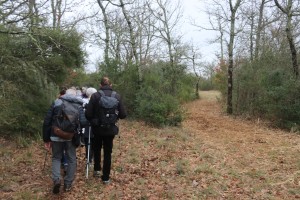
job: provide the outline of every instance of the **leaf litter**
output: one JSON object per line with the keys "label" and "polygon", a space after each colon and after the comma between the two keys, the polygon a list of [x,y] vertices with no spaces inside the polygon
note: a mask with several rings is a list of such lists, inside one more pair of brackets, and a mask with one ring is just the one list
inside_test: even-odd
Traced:
{"label": "leaf litter", "polygon": [[148,126],[141,122],[127,120],[119,122],[120,128],[120,137],[115,137],[112,161],[111,184],[103,185],[100,180],[92,176],[93,167],[89,168],[89,176],[86,180],[86,174],[85,148],[80,146],[77,150],[77,172],[73,187],[70,192],[62,192],[58,195],[52,195],[51,166],[51,154],[46,154],[41,141],[35,142],[29,147],[19,148],[15,142],[0,137],[0,199],[129,199],[250,199],[295,199],[300,198],[300,138],[297,134],[271,128],[259,120],[253,121],[227,116],[218,102],[216,97],[218,93],[214,91],[200,93],[201,99],[185,104],[186,115],[181,127],[168,127],[161,129]]}

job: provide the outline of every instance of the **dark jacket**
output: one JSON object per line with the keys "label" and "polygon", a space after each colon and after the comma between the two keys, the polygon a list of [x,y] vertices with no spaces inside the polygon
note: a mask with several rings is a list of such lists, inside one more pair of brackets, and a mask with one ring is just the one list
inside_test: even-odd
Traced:
{"label": "dark jacket", "polygon": [[44,117],[43,130],[43,140],[44,142],[48,142],[51,141],[50,137],[56,137],[58,138],[59,137],[55,135],[52,129],[52,125],[54,125],[54,122],[55,118],[59,113],[61,109],[62,101],[63,100],[79,105],[79,118],[80,126],[84,126],[88,125],[88,122],[86,118],[85,117],[84,111],[82,105],[83,105],[83,101],[75,96],[69,95],[66,94],[57,99],[56,99],[47,112],[45,118]]}
{"label": "dark jacket", "polygon": [[[92,122],[93,122],[93,120],[98,118],[99,115],[98,114],[100,111],[100,105],[99,103],[101,96],[99,92],[95,92],[91,97],[89,103],[88,103],[86,108],[85,115],[88,121],[90,121],[92,125],[94,134],[96,134],[96,132],[101,132],[110,131],[112,130],[106,130],[100,127],[94,126]],[[118,109],[119,113],[117,118],[122,119],[126,118],[127,114],[122,100],[121,96],[117,93],[115,97],[119,100]],[[113,91],[111,87],[109,86],[104,86],[100,88],[105,94],[107,96],[111,96],[111,95]]]}

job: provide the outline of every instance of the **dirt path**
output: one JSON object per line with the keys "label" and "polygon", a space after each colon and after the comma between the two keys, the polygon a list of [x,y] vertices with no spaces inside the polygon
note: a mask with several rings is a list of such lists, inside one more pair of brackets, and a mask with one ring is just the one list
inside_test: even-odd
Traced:
{"label": "dirt path", "polygon": [[211,92],[201,92],[202,100],[190,103],[186,106],[189,112],[189,116],[183,126],[195,135],[195,140],[201,140],[204,152],[208,154],[212,161],[210,166],[218,173],[218,185],[214,184],[214,187],[225,187],[220,194],[222,198],[261,199],[289,199],[300,198],[300,139],[299,135],[293,134],[278,130],[270,129],[260,123],[241,120],[226,116],[221,110],[220,106],[216,104],[216,100]]}
{"label": "dirt path", "polygon": [[124,121],[120,122],[121,139],[116,138],[113,151],[112,182],[109,186],[102,185],[100,181],[91,176],[92,167],[87,180],[85,176],[85,169],[84,148],[77,148],[78,168],[75,182],[71,192],[51,195],[51,159],[49,154],[46,158],[41,142],[37,142],[26,148],[19,148],[20,142],[15,144],[0,137],[0,168],[1,172],[0,181],[0,199],[131,199],[261,199],[295,199],[300,198],[300,139],[299,135],[268,128],[262,124],[233,118],[225,115],[216,100],[217,92],[201,92],[201,99],[185,105],[186,117],[181,127],[172,127],[161,129],[150,127],[142,123],[130,121]]}

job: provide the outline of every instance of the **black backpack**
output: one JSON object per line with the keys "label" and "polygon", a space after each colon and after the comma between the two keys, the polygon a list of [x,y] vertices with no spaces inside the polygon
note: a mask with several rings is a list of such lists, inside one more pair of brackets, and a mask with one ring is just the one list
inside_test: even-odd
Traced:
{"label": "black backpack", "polygon": [[100,127],[107,128],[114,126],[118,119],[118,107],[119,101],[116,97],[116,92],[114,91],[112,91],[111,96],[106,96],[104,92],[101,90],[99,90],[100,95],[99,106],[100,104],[99,123]]}

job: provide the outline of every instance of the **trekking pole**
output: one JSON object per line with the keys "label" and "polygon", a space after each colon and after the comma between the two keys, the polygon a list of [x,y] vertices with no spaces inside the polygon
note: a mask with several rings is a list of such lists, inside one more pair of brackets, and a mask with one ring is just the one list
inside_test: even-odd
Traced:
{"label": "trekking pole", "polygon": [[44,162],[43,169],[44,171],[46,163],[48,152],[46,149],[45,157]]}
{"label": "trekking pole", "polygon": [[90,156],[90,138],[91,126],[89,126],[88,141],[88,150],[87,155],[88,153],[87,157],[86,170],[86,177],[88,180],[89,166],[90,162],[89,164]]}
{"label": "trekking pole", "polygon": [[121,140],[120,131],[118,136],[119,140],[119,151],[120,165],[120,166],[122,173],[124,169],[123,168],[123,163],[121,153],[122,153],[121,146]]}

